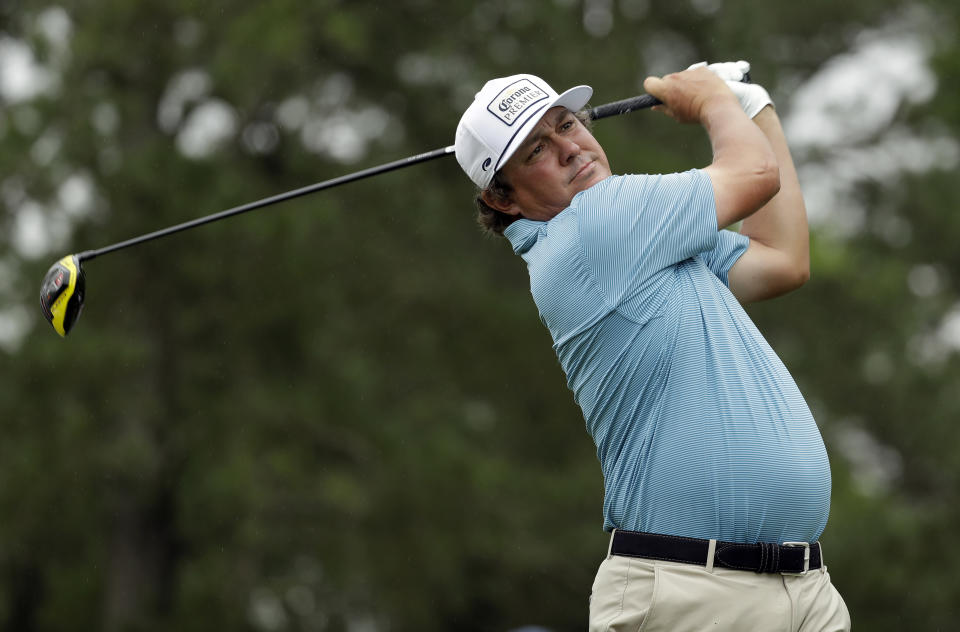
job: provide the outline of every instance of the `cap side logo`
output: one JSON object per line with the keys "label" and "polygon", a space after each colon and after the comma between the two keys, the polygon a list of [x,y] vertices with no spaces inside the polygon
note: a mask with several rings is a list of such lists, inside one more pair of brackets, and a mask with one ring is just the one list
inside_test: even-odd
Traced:
{"label": "cap side logo", "polygon": [[492,158],[488,157],[487,159],[483,161],[481,167],[483,171],[487,171],[491,165],[492,163]]}
{"label": "cap side logo", "polygon": [[498,93],[488,105],[487,110],[508,126],[512,126],[533,105],[549,97],[548,93],[528,79],[522,79],[511,84]]}

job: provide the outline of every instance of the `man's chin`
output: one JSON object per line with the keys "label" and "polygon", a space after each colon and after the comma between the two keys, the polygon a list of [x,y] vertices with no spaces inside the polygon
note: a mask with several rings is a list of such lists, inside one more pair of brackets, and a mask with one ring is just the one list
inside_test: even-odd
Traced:
{"label": "man's chin", "polygon": [[604,164],[596,160],[593,160],[575,174],[570,182],[580,190],[584,190],[604,180],[611,175],[609,168]]}
{"label": "man's chin", "polygon": [[598,167],[592,170],[592,172],[582,179],[582,181],[576,183],[578,192],[588,189],[597,184],[605,180],[610,174],[604,170],[603,170]]}

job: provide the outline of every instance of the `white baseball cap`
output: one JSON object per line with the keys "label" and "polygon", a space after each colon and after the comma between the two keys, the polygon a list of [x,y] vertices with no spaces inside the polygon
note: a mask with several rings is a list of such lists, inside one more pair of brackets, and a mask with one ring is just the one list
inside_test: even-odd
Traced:
{"label": "white baseball cap", "polygon": [[456,131],[455,154],[460,166],[479,188],[486,189],[496,171],[500,169],[519,147],[542,117],[553,106],[563,106],[572,111],[580,111],[592,95],[592,88],[585,85],[575,86],[560,95],[539,77],[527,73],[489,80],[478,93],[461,118]]}

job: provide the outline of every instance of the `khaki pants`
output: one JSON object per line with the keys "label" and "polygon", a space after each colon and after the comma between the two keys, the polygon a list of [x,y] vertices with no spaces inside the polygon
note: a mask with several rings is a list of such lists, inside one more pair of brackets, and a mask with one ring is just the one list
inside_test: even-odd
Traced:
{"label": "khaki pants", "polygon": [[591,594],[589,632],[688,632],[846,632],[850,630],[850,618],[843,600],[831,583],[826,567],[811,571],[802,576],[758,573],[720,568],[709,571],[703,566],[609,555],[600,565]]}

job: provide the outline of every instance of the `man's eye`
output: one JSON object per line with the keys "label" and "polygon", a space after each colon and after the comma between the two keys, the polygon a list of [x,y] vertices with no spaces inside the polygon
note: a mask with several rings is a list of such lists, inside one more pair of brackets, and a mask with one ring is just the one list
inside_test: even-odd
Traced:
{"label": "man's eye", "polygon": [[531,158],[536,156],[537,155],[542,151],[543,145],[539,144],[531,150],[530,155]]}
{"label": "man's eye", "polygon": [[569,130],[574,125],[574,121],[572,120],[568,120],[562,124],[561,128],[564,132],[565,131]]}

